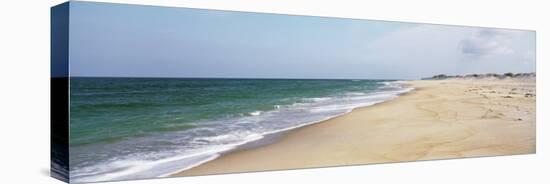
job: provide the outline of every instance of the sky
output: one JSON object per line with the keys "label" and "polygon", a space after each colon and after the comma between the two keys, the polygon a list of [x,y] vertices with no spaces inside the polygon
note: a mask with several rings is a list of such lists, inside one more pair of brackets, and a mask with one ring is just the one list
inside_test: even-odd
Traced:
{"label": "sky", "polygon": [[336,79],[416,79],[441,74],[450,75],[476,73],[535,72],[535,31],[454,26],[333,18],[224,11],[86,2],[72,1],[70,7],[70,76],[132,77],[207,77],[230,78],[313,78]]}

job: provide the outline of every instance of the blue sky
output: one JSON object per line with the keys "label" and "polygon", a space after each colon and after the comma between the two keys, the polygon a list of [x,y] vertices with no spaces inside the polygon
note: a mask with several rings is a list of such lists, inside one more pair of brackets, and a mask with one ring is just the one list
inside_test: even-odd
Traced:
{"label": "blue sky", "polygon": [[377,79],[414,79],[442,73],[448,74],[522,72],[535,72],[535,34],[531,31],[525,31],[391,22],[253,13],[130,5],[84,2],[71,2],[70,23],[70,76],[162,77],[220,77],[243,78],[354,78]]}

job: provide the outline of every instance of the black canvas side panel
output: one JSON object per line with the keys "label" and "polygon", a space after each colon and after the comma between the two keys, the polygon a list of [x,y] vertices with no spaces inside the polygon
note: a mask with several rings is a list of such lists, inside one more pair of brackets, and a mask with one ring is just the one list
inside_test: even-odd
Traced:
{"label": "black canvas side panel", "polygon": [[69,40],[69,2],[51,8],[51,90],[50,88],[51,96],[51,144],[51,176],[65,182],[69,182],[69,96]]}

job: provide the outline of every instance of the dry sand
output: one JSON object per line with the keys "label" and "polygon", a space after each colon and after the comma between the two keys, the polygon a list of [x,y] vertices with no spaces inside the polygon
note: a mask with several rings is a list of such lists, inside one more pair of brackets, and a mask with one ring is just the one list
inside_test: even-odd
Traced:
{"label": "dry sand", "polygon": [[387,102],[368,107],[357,109],[348,114],[319,123],[294,130],[283,136],[275,143],[254,148],[233,152],[194,168],[175,174],[175,176],[196,175],[305,168],[424,160],[536,153],[535,112],[535,80],[508,80],[451,80],[429,81],[412,81],[406,82],[415,88],[414,91]]}

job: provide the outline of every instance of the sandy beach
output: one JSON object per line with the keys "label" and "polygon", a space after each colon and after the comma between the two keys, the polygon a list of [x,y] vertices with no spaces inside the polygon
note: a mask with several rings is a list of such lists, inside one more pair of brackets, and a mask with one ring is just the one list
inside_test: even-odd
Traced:
{"label": "sandy beach", "polygon": [[453,79],[444,80],[408,81],[406,85],[411,85],[415,90],[387,102],[367,107],[356,109],[350,113],[319,123],[294,130],[286,134],[271,144],[229,153],[214,160],[188,170],[175,174],[175,176],[182,176],[290,169],[394,162],[506,155],[536,153],[535,112],[535,81],[514,79],[492,80],[479,80]]}

